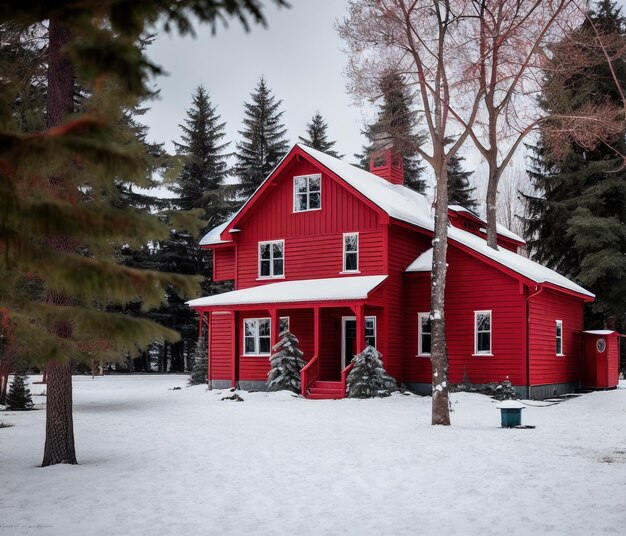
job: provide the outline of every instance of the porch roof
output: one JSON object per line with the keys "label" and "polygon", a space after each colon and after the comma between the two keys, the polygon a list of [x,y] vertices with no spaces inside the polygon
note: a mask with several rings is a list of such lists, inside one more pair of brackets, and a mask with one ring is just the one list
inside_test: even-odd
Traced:
{"label": "porch roof", "polygon": [[357,276],[276,282],[245,289],[199,298],[186,302],[188,306],[195,308],[238,305],[269,304],[307,302],[326,302],[363,300],[386,279],[387,275],[378,275],[376,276]]}

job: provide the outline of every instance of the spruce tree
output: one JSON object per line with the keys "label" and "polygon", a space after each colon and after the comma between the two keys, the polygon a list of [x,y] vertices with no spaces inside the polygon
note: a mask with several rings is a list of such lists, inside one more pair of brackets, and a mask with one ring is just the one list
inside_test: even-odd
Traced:
{"label": "spruce tree", "polygon": [[[529,175],[540,196],[526,196],[529,216],[525,221],[527,242],[533,257],[576,281],[596,294],[596,300],[587,310],[587,327],[626,328],[626,174],[621,155],[626,154],[626,132],[621,131],[608,143],[591,150],[573,143],[568,147],[559,149],[561,154],[554,155],[550,145],[542,137],[533,149],[532,164]],[[577,48],[573,57],[585,58],[580,67],[563,76],[556,69],[546,77],[541,104],[549,113],[568,115],[596,104],[608,102],[621,103],[619,94],[595,32],[587,19],[562,45],[555,47],[553,61],[561,65],[572,61],[572,45]],[[611,44],[608,53],[613,59],[612,65],[622,87],[626,87],[626,22],[615,2],[604,0],[597,4],[590,17],[602,39]]]}
{"label": "spruce tree", "polygon": [[381,359],[381,355],[373,346],[367,346],[361,353],[354,356],[352,363],[354,363],[352,370],[348,373],[346,388],[348,398],[368,398],[389,396],[393,392],[398,391],[397,383],[385,370]]}
{"label": "spruce tree", "polygon": [[310,122],[306,126],[306,137],[299,136],[299,141],[306,145],[336,158],[343,158],[343,155],[339,155],[333,148],[337,142],[328,140],[327,130],[328,126],[326,122],[319,111],[317,111]]}
{"label": "spruce tree", "polygon": [[287,131],[281,121],[284,112],[280,109],[282,101],[276,99],[267,85],[265,80],[262,76],[251,96],[251,102],[244,102],[244,111],[243,130],[238,131],[242,138],[236,145],[236,163],[232,173],[239,179],[238,195],[242,201],[247,200],[288,151],[288,142],[285,136]]}
{"label": "spruce tree", "polygon": [[208,360],[207,341],[206,337],[203,336],[198,339],[193,354],[193,367],[190,375],[189,384],[190,385],[208,384]]}
{"label": "spruce tree", "polygon": [[307,363],[302,359],[303,353],[298,347],[300,341],[291,333],[287,331],[282,334],[282,338],[272,349],[273,353],[270,358],[270,362],[271,368],[268,374],[267,387],[269,391],[289,390],[299,394],[301,390],[301,386],[300,371]]}
{"label": "spruce tree", "polygon": [[426,182],[422,177],[424,169],[414,147],[421,145],[425,140],[423,133],[418,132],[418,120],[417,115],[413,109],[413,100],[401,74],[392,71],[383,77],[380,83],[382,99],[375,122],[367,126],[364,132],[367,142],[360,154],[355,155],[361,168],[370,170],[370,156],[377,150],[383,147],[391,147],[392,151],[403,155],[404,185],[420,193],[424,193],[426,189]]}
{"label": "spruce tree", "polygon": [[7,409],[15,411],[16,410],[28,410],[33,408],[33,403],[30,391],[27,386],[28,384],[28,378],[27,374],[23,368],[22,368],[15,371],[14,376],[9,388],[6,398]]}
{"label": "spruce tree", "polygon": [[478,208],[478,204],[474,197],[475,188],[470,185],[469,179],[474,172],[463,170],[462,163],[465,159],[457,154],[450,159],[448,166],[448,187],[449,205],[460,205],[475,212]]}

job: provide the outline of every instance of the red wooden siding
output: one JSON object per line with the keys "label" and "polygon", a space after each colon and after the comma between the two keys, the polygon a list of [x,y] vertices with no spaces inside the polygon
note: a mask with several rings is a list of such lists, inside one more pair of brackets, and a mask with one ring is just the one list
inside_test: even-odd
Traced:
{"label": "red wooden siding", "polygon": [[618,385],[619,381],[619,365],[620,355],[619,357],[620,339],[618,336],[612,336],[607,338],[608,376],[608,382],[607,387],[614,387]]}
{"label": "red wooden siding", "polygon": [[381,344],[379,350],[383,355],[385,367],[391,376],[399,380],[403,378],[404,337],[406,336],[405,305],[406,294],[405,289],[405,270],[421,253],[431,247],[431,238],[425,235],[397,225],[390,225],[388,239],[388,277],[384,285],[384,292],[387,315],[385,325],[381,324],[379,332],[388,336],[381,337]]}
{"label": "red wooden siding", "polygon": [[233,313],[225,312],[212,312],[211,315],[209,351],[210,358],[211,378],[214,380],[230,380],[232,376],[232,364],[234,349],[233,345],[232,318]]}
{"label": "red wooden siding", "polygon": [[[452,383],[460,383],[466,375],[472,383],[484,383],[503,380],[508,376],[514,385],[525,385],[525,297],[520,291],[519,281],[451,245],[448,250],[448,261],[449,266],[446,289],[446,328],[450,366],[449,378]],[[411,276],[405,292],[407,299],[405,332],[406,336],[405,353],[405,382],[431,383],[431,367],[429,358],[416,357],[418,348],[417,333],[417,313],[430,310],[430,275]],[[478,310],[492,310],[492,356],[474,356],[474,313]]]}
{"label": "red wooden siding", "polygon": [[[530,358],[530,385],[538,385],[558,383],[575,382],[580,379],[581,355],[581,332],[583,328],[583,302],[576,298],[548,290],[544,290],[529,300]],[[563,320],[563,348],[564,356],[556,356],[556,319]]]}
{"label": "red wooden siding", "polygon": [[235,279],[236,267],[236,262],[235,247],[230,247],[228,248],[217,248],[213,249],[213,281],[231,280]]}

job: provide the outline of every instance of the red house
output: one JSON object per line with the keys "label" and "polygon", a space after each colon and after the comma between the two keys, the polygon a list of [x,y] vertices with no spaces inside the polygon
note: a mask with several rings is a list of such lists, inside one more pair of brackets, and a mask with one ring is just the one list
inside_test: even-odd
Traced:
{"label": "red house", "polygon": [[[189,305],[198,311],[209,338],[209,375],[214,385],[261,389],[267,379],[270,349],[281,331],[287,328],[299,338],[307,364],[302,373],[303,394],[311,398],[337,398],[344,395],[347,368],[353,355],[370,343],[381,352],[386,369],[393,377],[418,393],[430,393],[431,385],[429,302],[433,220],[431,206],[424,197],[402,185],[402,166],[387,152],[372,161],[370,173],[301,144],[295,145],[245,204],[228,222],[212,230],[201,241],[202,247],[214,251],[213,280],[234,280],[234,291],[189,301]],[[584,302],[592,301],[594,295],[564,277],[518,254],[525,244],[522,238],[500,226],[498,251],[486,246],[485,222],[463,207],[451,206],[450,215],[446,309],[451,382],[486,383],[510,379],[524,397],[542,398],[578,388],[581,380],[581,340]]]}

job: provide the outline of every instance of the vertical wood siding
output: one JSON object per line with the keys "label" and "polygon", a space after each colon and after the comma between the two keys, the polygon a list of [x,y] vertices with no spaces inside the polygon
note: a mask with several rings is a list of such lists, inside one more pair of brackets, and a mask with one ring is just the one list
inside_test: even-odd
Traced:
{"label": "vertical wood siding", "polygon": [[230,380],[232,373],[233,339],[234,335],[232,331],[232,313],[228,312],[213,312],[211,319],[211,327],[209,347],[211,372],[213,380]]}
{"label": "vertical wood siding", "polygon": [[216,281],[231,280],[235,279],[236,268],[235,259],[235,247],[230,247],[228,248],[215,248],[213,251],[213,280]]}
{"label": "vertical wood siding", "polygon": [[[538,385],[579,381],[581,372],[581,332],[583,328],[583,302],[576,298],[548,290],[543,290],[540,294],[530,299],[529,305],[530,377],[530,385]],[[564,356],[556,356],[556,319],[563,320],[563,348]]]}

